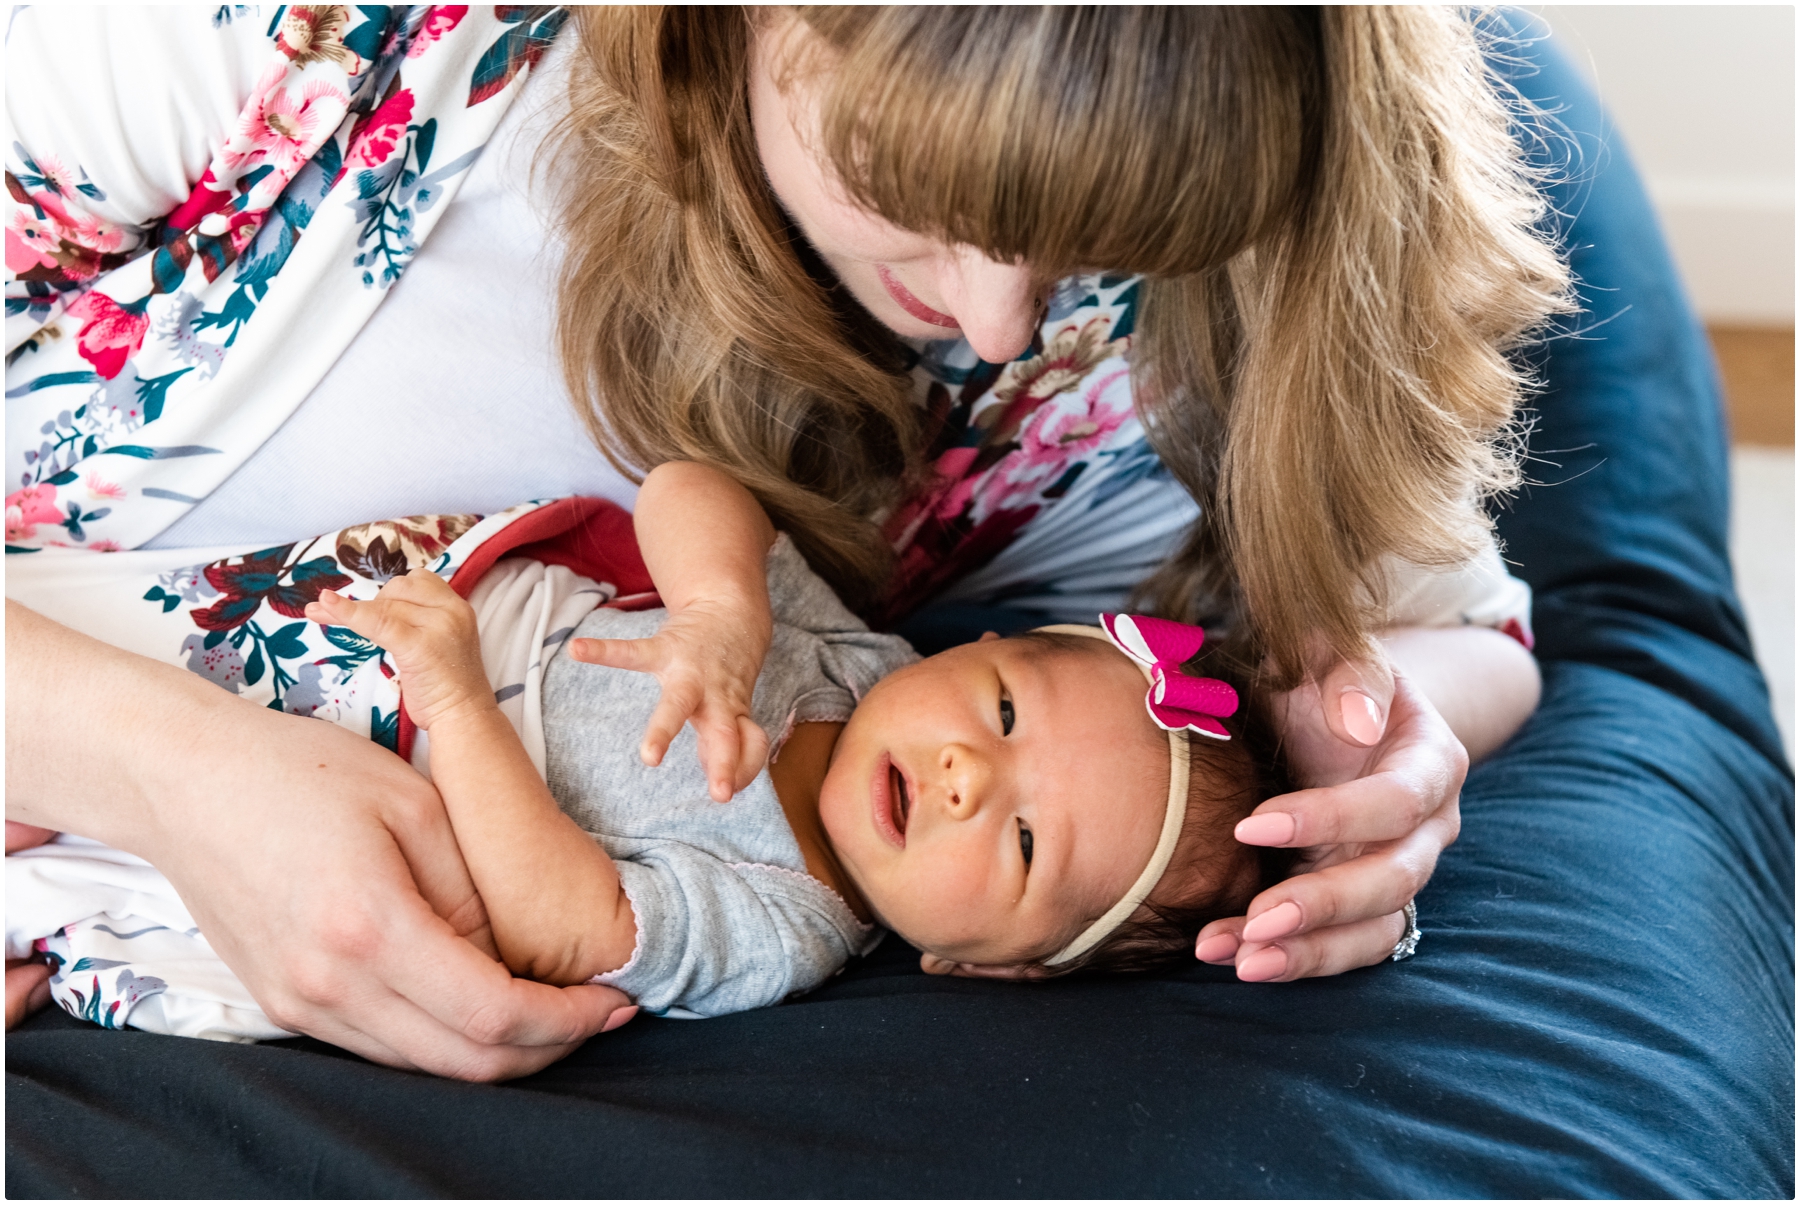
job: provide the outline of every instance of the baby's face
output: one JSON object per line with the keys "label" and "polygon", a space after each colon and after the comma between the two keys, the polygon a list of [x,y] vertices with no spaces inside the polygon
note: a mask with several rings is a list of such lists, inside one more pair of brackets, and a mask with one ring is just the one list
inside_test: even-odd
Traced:
{"label": "baby's face", "polygon": [[882,922],[921,949],[949,962],[1009,966],[1048,956],[1075,934],[1079,925],[1119,900],[1149,860],[1161,826],[1168,790],[1168,743],[1144,708],[1145,679],[1126,657],[1100,645],[1095,654],[1054,651],[1032,642],[984,638],[896,672],[871,689],[840,736],[821,794],[820,814],[840,862]]}

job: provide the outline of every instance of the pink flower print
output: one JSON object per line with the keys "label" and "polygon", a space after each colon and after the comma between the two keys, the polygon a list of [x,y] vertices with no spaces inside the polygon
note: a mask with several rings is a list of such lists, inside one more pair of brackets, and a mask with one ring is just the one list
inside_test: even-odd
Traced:
{"label": "pink flower print", "polygon": [[23,205],[15,205],[9,216],[6,238],[5,262],[8,272],[18,275],[36,268],[54,268],[57,262],[55,255],[61,241],[51,221],[38,218],[31,209]]}
{"label": "pink flower print", "polygon": [[94,366],[95,371],[104,379],[111,380],[119,375],[129,358],[137,352],[148,329],[149,321],[141,302],[133,309],[122,307],[110,297],[96,290],[86,293],[67,310],[70,315],[85,320],[77,336],[78,353]]}
{"label": "pink flower print", "polygon": [[440,5],[432,7],[407,51],[406,58],[413,59],[421,57],[431,45],[456,28],[466,14],[469,6],[461,5]]}
{"label": "pink flower print", "polygon": [[195,185],[188,198],[169,215],[166,223],[170,229],[189,230],[198,225],[203,218],[212,213],[231,208],[232,194],[229,188],[220,185],[210,165],[200,181]]}
{"label": "pink flower print", "polygon": [[38,155],[33,160],[38,174],[49,187],[49,191],[59,197],[73,195],[79,183],[74,174],[55,157],[50,155]]}
{"label": "pink flower print", "polygon": [[1129,384],[1129,369],[1121,367],[1101,376],[1083,392],[1079,404],[1063,403],[1057,406],[1041,408],[1023,435],[1021,448],[1029,467],[1059,466],[1096,450],[1132,412],[1132,396]]}
{"label": "pink flower print", "polygon": [[122,246],[124,239],[123,231],[119,227],[85,212],[78,212],[69,219],[62,222],[64,237],[91,251],[102,253],[114,252]]}
{"label": "pink flower print", "polygon": [[374,167],[386,162],[404,136],[414,108],[414,98],[410,89],[401,89],[386,99],[357,133],[345,162],[346,167]]}
{"label": "pink flower print", "polygon": [[283,16],[277,38],[277,48],[297,66],[302,67],[315,62],[329,62],[340,67],[346,74],[354,75],[360,70],[362,62],[359,56],[344,44],[344,34],[349,24],[349,14],[346,6],[330,5],[290,5]]}
{"label": "pink flower print", "polygon": [[105,552],[117,552],[122,550],[122,546],[114,539],[102,539],[89,542],[86,546],[90,551]]}
{"label": "pink flower print", "polygon": [[126,495],[126,490],[120,485],[103,480],[95,471],[89,474],[86,479],[87,489],[91,497],[97,500],[116,500],[123,499]]}
{"label": "pink flower print", "polygon": [[61,522],[63,516],[57,506],[56,488],[48,484],[39,484],[16,492],[6,497],[6,539],[11,542],[27,539],[34,535],[37,524]]}
{"label": "pink flower print", "polygon": [[255,159],[274,168],[278,192],[340,124],[349,106],[345,92],[325,79],[306,83],[297,101],[285,85],[289,68],[278,61],[261,77],[220,157],[222,165],[235,177]]}
{"label": "pink flower print", "polygon": [[1095,368],[1106,360],[1124,354],[1130,339],[1108,339],[1114,320],[1109,316],[1100,314],[1078,327],[1073,324],[1063,327],[1050,338],[1039,355],[1009,364],[994,392],[998,402],[1011,408],[1018,401],[1042,401],[1074,388]]}

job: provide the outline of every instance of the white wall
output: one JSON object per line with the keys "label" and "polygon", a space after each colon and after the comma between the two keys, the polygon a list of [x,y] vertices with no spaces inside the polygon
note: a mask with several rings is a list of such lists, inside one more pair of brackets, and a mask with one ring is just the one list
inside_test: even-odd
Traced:
{"label": "white wall", "polygon": [[1659,209],[1676,258],[1703,319],[1722,323],[1790,325],[1794,322],[1794,8],[1790,6],[1533,5],[1570,57],[1591,78],[1606,101]]}

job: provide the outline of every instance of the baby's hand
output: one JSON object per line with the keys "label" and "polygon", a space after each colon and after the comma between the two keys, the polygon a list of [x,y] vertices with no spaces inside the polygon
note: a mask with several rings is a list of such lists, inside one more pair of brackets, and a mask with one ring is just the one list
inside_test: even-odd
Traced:
{"label": "baby's hand", "polygon": [[427,730],[456,712],[495,706],[493,692],[482,663],[474,611],[446,581],[428,569],[421,568],[387,582],[372,601],[357,601],[327,590],[305,609],[306,618],[318,623],[346,627],[385,649],[398,667],[406,710],[418,727]]}
{"label": "baby's hand", "polygon": [[770,640],[769,618],[747,613],[745,609],[699,601],[671,615],[657,636],[639,640],[571,640],[568,653],[576,660],[655,675],[661,686],[661,699],[646,728],[639,754],[646,765],[658,766],[684,723],[693,722],[712,799],[724,803],[753,780],[767,759],[769,739],[751,717],[752,691]]}

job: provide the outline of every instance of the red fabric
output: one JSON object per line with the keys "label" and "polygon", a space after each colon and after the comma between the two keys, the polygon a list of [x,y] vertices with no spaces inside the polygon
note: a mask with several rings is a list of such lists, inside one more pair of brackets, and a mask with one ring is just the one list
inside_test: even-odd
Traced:
{"label": "red fabric", "polygon": [[[510,555],[566,567],[577,574],[617,586],[618,596],[607,606],[624,610],[643,610],[661,605],[637,545],[631,514],[610,501],[589,496],[561,499],[526,515],[488,539],[469,556],[450,579],[451,586],[465,599],[499,559]],[[397,725],[400,757],[410,760],[417,728],[406,711],[403,698]]]}

